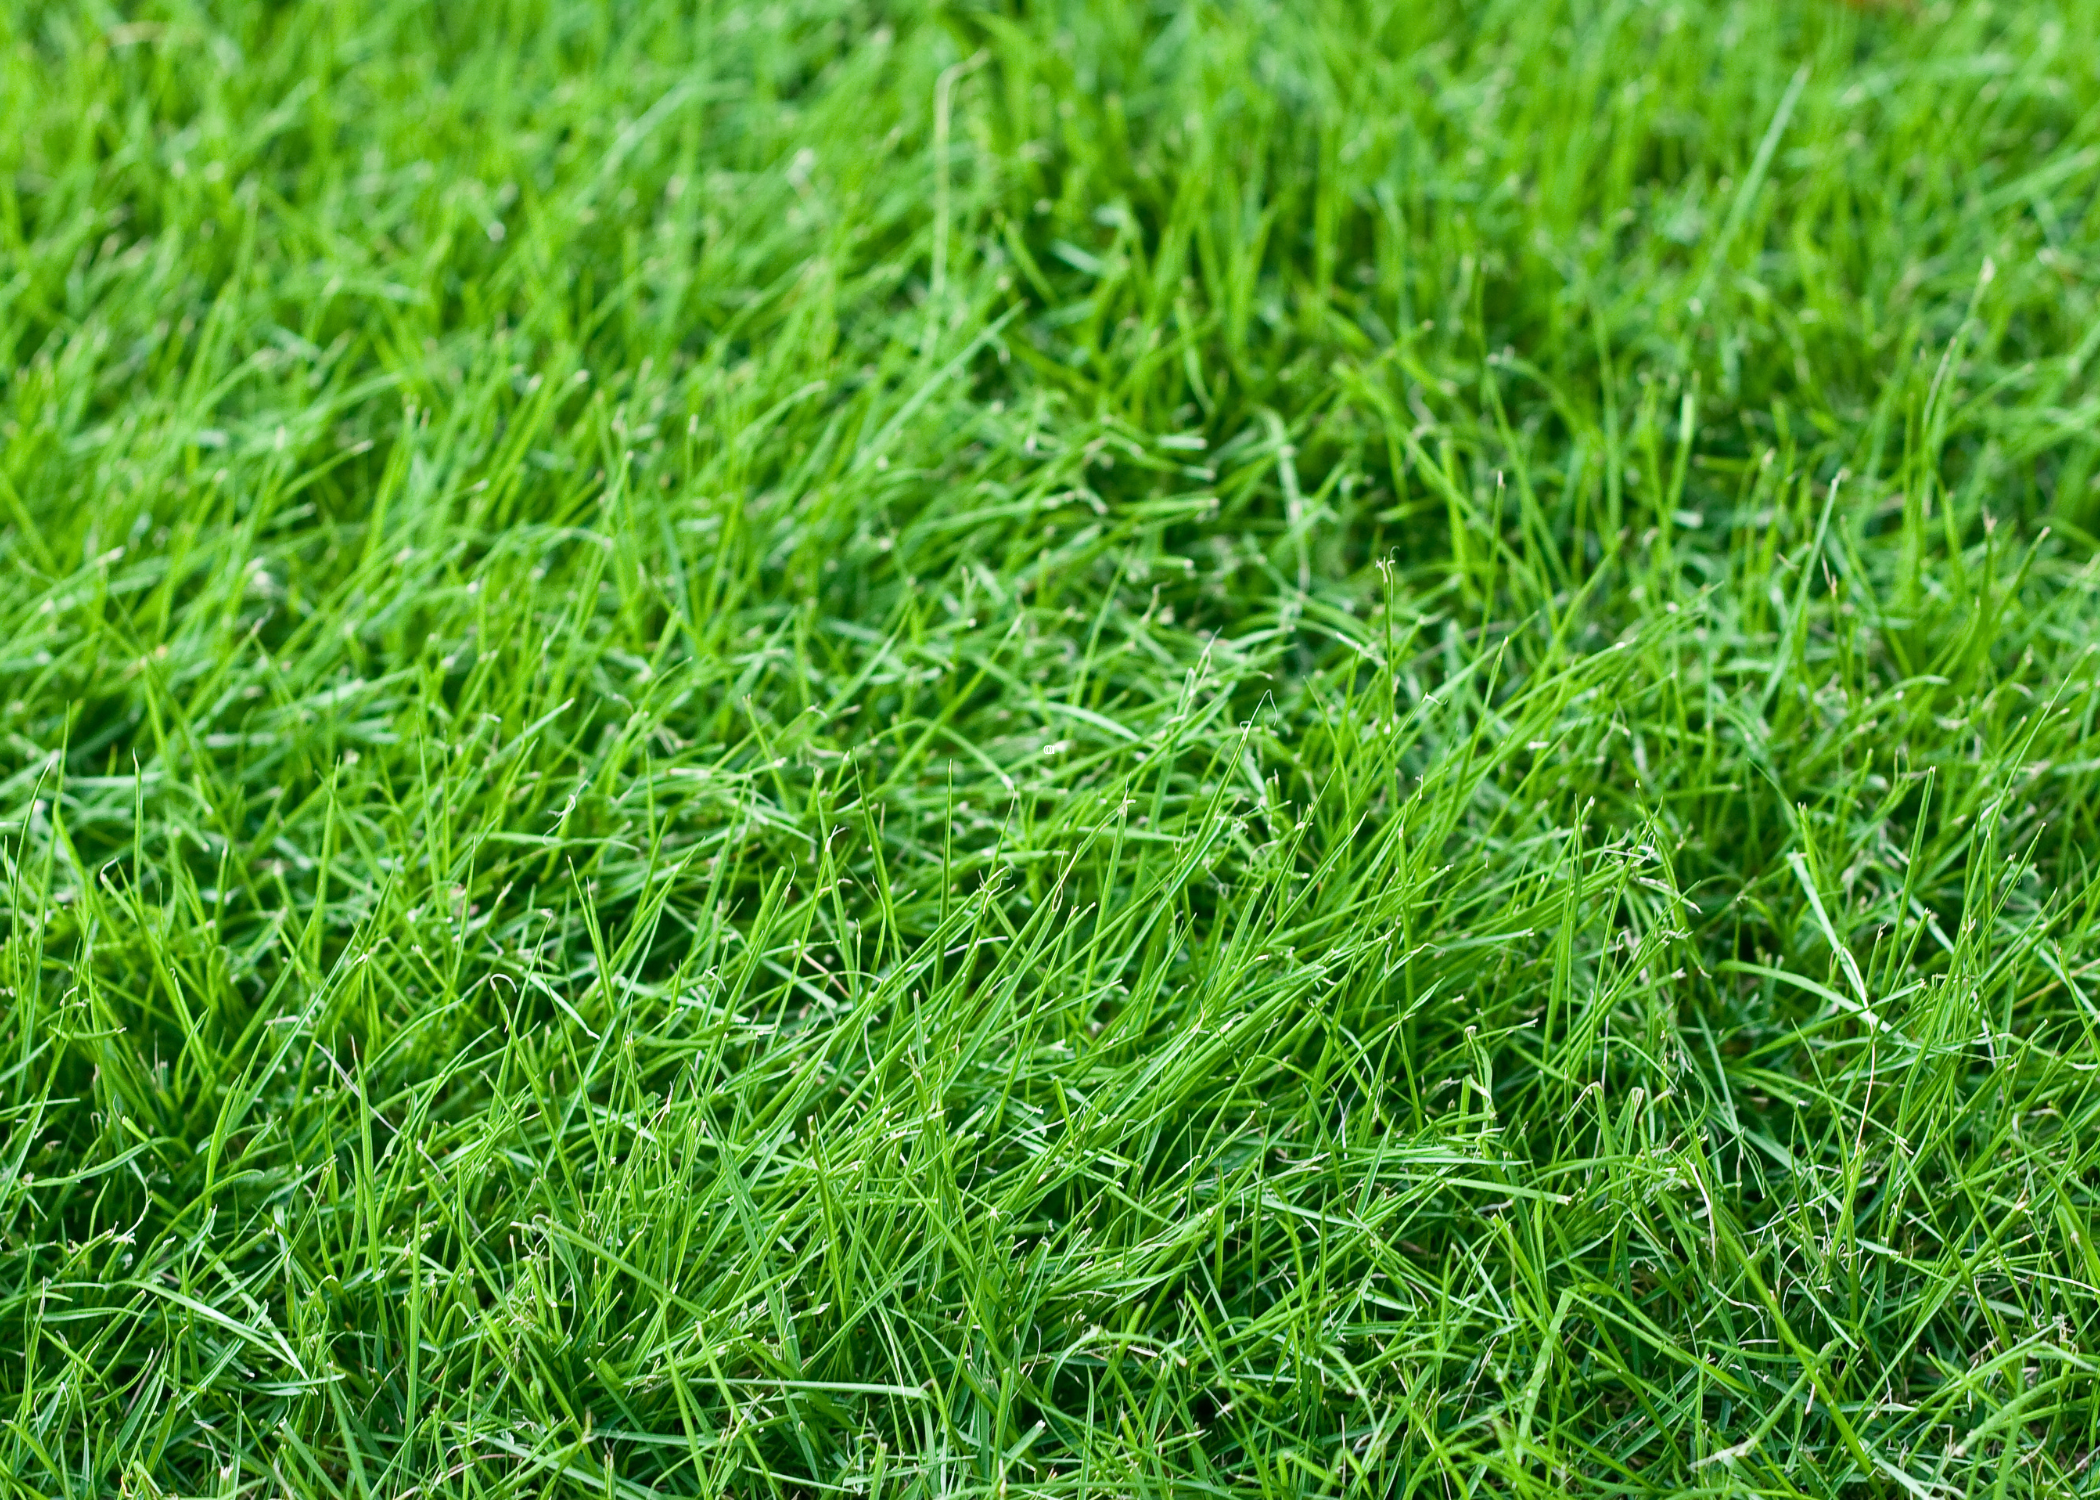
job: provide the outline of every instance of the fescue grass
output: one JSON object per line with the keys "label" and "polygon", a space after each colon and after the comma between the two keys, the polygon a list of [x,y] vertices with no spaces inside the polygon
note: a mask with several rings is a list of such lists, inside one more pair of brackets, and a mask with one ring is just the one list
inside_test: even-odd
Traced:
{"label": "fescue grass", "polygon": [[2070,0],[1864,11],[1818,0],[1016,4],[13,2],[0,38],[0,1495],[198,1496],[2081,1495],[2100,1485],[2100,1111],[2099,384],[2100,9]]}

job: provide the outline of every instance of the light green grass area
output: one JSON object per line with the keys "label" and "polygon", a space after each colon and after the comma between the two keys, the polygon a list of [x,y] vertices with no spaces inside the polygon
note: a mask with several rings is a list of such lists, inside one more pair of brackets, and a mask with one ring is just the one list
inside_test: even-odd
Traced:
{"label": "light green grass area", "polygon": [[1037,3],[13,0],[0,32],[0,1496],[583,1497],[2090,1495],[2100,1483],[2100,539],[2100,8],[2080,0],[1858,10],[1824,0],[1041,0]]}

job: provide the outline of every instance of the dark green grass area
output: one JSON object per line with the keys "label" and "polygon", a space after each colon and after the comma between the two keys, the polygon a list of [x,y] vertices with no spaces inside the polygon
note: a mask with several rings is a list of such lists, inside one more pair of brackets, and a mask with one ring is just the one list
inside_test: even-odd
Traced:
{"label": "dark green grass area", "polygon": [[0,11],[0,1485],[4,1497],[1554,1495],[2085,1496],[2100,1435],[2100,541],[2100,8],[2070,0],[1863,11],[1819,0],[1098,4],[13,2]]}

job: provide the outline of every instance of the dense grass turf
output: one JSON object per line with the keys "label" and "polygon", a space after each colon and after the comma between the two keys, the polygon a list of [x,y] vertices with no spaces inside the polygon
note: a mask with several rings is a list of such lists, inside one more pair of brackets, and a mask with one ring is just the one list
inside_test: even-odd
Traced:
{"label": "dense grass turf", "polygon": [[0,1491],[12,1496],[2082,1494],[2100,1433],[2100,883],[2099,491],[2100,13],[2091,4],[1559,3],[744,5],[499,0],[0,6],[0,934]]}

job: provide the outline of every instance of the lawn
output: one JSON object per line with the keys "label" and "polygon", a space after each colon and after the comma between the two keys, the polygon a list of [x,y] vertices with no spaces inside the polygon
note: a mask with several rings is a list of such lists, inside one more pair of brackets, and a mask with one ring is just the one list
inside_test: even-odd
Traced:
{"label": "lawn", "polygon": [[2100,378],[2100,7],[2076,0],[1850,8],[1833,0],[778,0],[137,0],[12,0],[0,33],[0,1497],[1329,1496],[2074,1496],[2100,1477]]}

